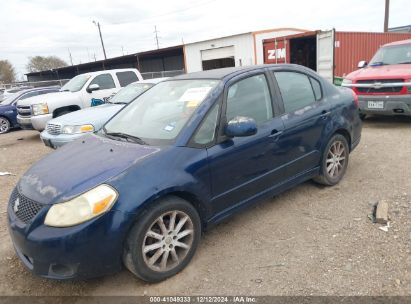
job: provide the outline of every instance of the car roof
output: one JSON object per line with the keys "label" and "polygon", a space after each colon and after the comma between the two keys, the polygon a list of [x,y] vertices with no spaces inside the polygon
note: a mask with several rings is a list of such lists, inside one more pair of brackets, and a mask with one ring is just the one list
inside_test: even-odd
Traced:
{"label": "car roof", "polygon": [[387,44],[383,45],[383,47],[390,46],[402,45],[407,44],[411,44],[411,39],[406,39],[408,40],[404,40],[392,42]]}
{"label": "car roof", "polygon": [[178,76],[172,78],[173,80],[196,79],[219,79],[221,80],[229,76],[232,77],[245,72],[262,69],[263,68],[278,67],[298,69],[304,68],[294,64],[265,64],[263,65],[258,65],[238,67],[234,67],[217,69],[190,73]]}
{"label": "car roof", "polygon": [[98,71],[82,73],[78,75],[88,75],[92,76],[97,75],[110,73],[125,72],[131,71],[134,72],[138,72],[138,70],[134,68],[127,68],[123,69],[111,69]]}
{"label": "car roof", "polygon": [[61,88],[58,86],[50,86],[48,87],[40,87],[25,89],[17,92],[15,93],[20,95],[28,92],[29,92],[45,90],[52,90],[50,89],[57,90]]}

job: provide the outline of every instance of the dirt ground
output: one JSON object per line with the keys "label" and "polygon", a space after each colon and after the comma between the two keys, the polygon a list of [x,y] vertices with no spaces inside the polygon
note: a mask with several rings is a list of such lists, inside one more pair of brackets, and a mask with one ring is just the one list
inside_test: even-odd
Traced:
{"label": "dirt ground", "polygon": [[[177,276],[158,284],[147,284],[135,278],[125,270],[113,276],[87,281],[76,281],[58,282],[35,277],[24,268],[14,253],[7,229],[6,208],[9,195],[19,178],[34,162],[52,151],[41,143],[37,132],[17,130],[0,136],[0,171],[10,171],[16,176],[0,176],[0,295],[239,295],[411,295],[411,118],[397,118],[371,117],[365,121],[360,145],[351,155],[349,167],[346,176],[340,184],[331,188],[318,186],[312,182],[308,182],[231,218],[205,234],[195,256],[189,266]],[[390,207],[391,226],[386,233],[378,228],[382,225],[371,223],[367,216],[371,211],[372,204],[381,199],[389,200]]]}

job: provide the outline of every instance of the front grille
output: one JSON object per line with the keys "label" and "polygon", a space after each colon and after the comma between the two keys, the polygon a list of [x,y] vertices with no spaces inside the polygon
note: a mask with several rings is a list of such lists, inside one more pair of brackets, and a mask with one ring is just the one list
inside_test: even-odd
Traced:
{"label": "front grille", "polygon": [[[13,211],[18,219],[26,224],[32,220],[38,213],[42,209],[44,205],[38,203],[29,199],[22,195],[18,191],[16,187],[12,193],[10,199],[10,203]],[[18,204],[16,208],[17,202]]]}
{"label": "front grille", "polygon": [[32,113],[31,112],[31,107],[29,106],[18,106],[17,109],[18,114],[23,117],[31,117]]}
{"label": "front grille", "polygon": [[[399,93],[404,88],[402,87],[384,87],[382,88],[357,88],[358,92],[363,93]],[[405,81],[402,79],[382,79],[380,80],[359,80],[355,83],[361,84],[365,84],[384,83],[402,83]]]}
{"label": "front grille", "polygon": [[57,135],[61,134],[61,130],[62,126],[57,124],[52,124],[48,123],[46,128],[48,133],[52,135]]}

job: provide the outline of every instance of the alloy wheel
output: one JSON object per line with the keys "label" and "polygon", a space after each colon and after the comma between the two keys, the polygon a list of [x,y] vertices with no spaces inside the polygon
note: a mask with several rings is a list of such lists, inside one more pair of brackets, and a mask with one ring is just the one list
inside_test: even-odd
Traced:
{"label": "alloy wheel", "polygon": [[343,143],[340,141],[335,141],[330,147],[330,148],[327,155],[326,163],[327,171],[328,175],[332,178],[335,178],[339,176],[343,171],[344,165],[345,167],[346,155],[346,150]]}
{"label": "alloy wheel", "polygon": [[175,210],[164,213],[155,220],[146,232],[142,246],[142,250],[144,261],[149,268],[158,272],[166,272],[171,270],[180,264],[184,259],[186,257],[192,246],[194,238],[194,226],[190,217],[185,212]]}
{"label": "alloy wheel", "polygon": [[0,134],[5,133],[9,130],[10,126],[10,125],[9,121],[5,118],[0,117]]}

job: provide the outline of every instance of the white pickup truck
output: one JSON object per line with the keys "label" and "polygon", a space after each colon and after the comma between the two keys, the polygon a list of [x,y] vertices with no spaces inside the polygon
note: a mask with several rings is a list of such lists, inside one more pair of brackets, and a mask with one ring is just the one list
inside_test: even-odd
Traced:
{"label": "white pickup truck", "polygon": [[92,72],[78,75],[73,78],[63,86],[59,92],[34,97],[23,100],[17,103],[17,111],[18,113],[17,120],[21,128],[26,129],[34,129],[40,131],[44,130],[48,121],[54,118],[80,109],[105,103],[108,97],[130,83],[143,80],[141,75],[137,69],[115,69],[96,72]]}

